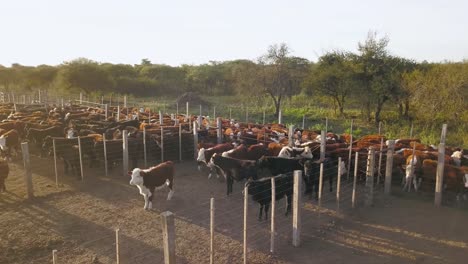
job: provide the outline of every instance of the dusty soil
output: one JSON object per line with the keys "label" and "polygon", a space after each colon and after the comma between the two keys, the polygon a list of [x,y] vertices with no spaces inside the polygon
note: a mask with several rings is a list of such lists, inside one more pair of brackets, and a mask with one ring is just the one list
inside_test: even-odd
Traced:
{"label": "dusty soil", "polygon": [[[159,213],[167,210],[175,213],[177,263],[209,263],[209,197],[216,197],[215,263],[242,263],[243,219],[243,206],[242,183],[235,183],[233,196],[226,197],[226,184],[216,179],[208,180],[206,171],[198,172],[194,162],[176,163],[175,194],[171,201],[166,201],[168,189],[160,190],[155,194],[153,211],[143,211],[143,199],[134,186],[130,186],[120,167],[114,168],[109,176],[105,176],[103,168],[85,169],[84,182],[64,174],[59,163],[59,187],[55,183],[53,160],[31,156],[35,199],[27,200],[21,162],[11,163],[11,173],[6,182],[8,191],[0,194],[0,263],[51,263],[53,249],[57,250],[58,263],[116,263],[115,229],[120,228],[119,243],[121,263],[163,263],[162,238]],[[248,263],[465,263],[468,256],[468,212],[466,208],[445,207],[438,209],[434,208],[430,200],[422,199],[416,195],[399,193],[389,198],[383,197],[381,188],[377,188],[375,205],[370,207],[364,206],[362,187],[357,191],[357,209],[351,209],[351,182],[344,181],[339,209],[333,194],[325,193],[321,207],[308,197],[304,197],[302,211],[302,245],[298,248],[291,246],[292,218],[284,216],[285,201],[277,201],[276,232],[276,253],[269,254],[270,222],[257,221],[257,205],[249,200],[248,231]]]}

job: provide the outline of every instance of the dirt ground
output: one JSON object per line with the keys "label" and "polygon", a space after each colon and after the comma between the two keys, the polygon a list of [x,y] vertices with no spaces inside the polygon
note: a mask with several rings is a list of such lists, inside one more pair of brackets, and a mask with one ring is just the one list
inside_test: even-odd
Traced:
{"label": "dirt ground", "polygon": [[[21,162],[10,164],[11,172],[6,182],[8,192],[0,194],[0,263],[52,263],[52,250],[57,250],[57,263],[116,263],[115,229],[119,228],[120,263],[163,263],[162,238],[159,213],[167,210],[175,213],[177,263],[209,263],[209,253],[210,197],[215,197],[216,216],[215,223],[215,263],[242,263],[243,223],[243,204],[242,183],[235,183],[233,196],[226,197],[226,184],[216,179],[207,180],[207,171],[198,172],[195,162],[176,163],[175,194],[171,201],[166,201],[168,189],[160,190],[155,194],[153,211],[143,211],[143,198],[134,186],[130,186],[120,167],[114,168],[109,176],[105,176],[103,168],[85,169],[83,182],[71,176],[63,176],[62,167],[59,163],[59,187],[55,183],[53,160],[31,156],[35,199],[27,200]],[[292,216],[284,217],[285,201],[277,201],[276,232],[276,252],[270,255],[270,222],[256,220],[258,207],[253,201],[249,200],[248,220],[248,263],[466,263],[468,255],[468,212],[467,208],[444,207],[437,209],[433,207],[432,201],[413,194],[397,193],[389,198],[383,197],[381,187],[377,187],[375,204],[370,207],[364,206],[362,187],[357,191],[357,209],[351,209],[351,182],[343,181],[341,201],[338,209],[334,194],[325,193],[321,206],[307,197],[303,198],[302,217],[302,244],[297,249],[291,245]]]}

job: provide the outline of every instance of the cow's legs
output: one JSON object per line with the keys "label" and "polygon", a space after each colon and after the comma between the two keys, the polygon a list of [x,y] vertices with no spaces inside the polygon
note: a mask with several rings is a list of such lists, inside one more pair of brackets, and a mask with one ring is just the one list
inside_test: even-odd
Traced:
{"label": "cow's legs", "polygon": [[0,182],[0,192],[2,192],[6,191],[5,179],[1,179]]}
{"label": "cow's legs", "polygon": [[260,204],[259,210],[258,221],[261,221],[262,219],[262,213],[264,205],[261,203]]}
{"label": "cow's legs", "polygon": [[290,213],[291,209],[292,197],[292,195],[287,195],[287,206],[285,216],[286,216]]}
{"label": "cow's legs", "polygon": [[149,195],[147,194],[143,194],[145,202],[144,209],[147,210],[149,205]]}
{"label": "cow's legs", "polygon": [[167,181],[168,187],[170,190],[167,197],[167,200],[171,200],[172,196],[173,196],[174,192],[172,188],[172,182],[169,181],[168,183]]}
{"label": "cow's legs", "polygon": [[265,220],[268,220],[268,215],[269,207],[270,203],[266,203],[264,206],[265,218]]}

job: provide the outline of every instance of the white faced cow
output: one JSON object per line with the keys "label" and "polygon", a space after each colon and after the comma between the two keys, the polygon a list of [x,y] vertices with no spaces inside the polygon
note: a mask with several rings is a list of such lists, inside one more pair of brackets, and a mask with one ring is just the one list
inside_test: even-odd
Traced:
{"label": "white faced cow", "polygon": [[167,197],[167,201],[171,199],[174,193],[173,188],[174,166],[173,161],[166,161],[156,166],[146,169],[135,168],[132,172],[127,173],[131,176],[130,185],[134,185],[138,187],[140,194],[144,196],[145,202],[144,209],[147,210],[152,209],[152,201],[154,190],[162,188],[167,185],[170,191]]}

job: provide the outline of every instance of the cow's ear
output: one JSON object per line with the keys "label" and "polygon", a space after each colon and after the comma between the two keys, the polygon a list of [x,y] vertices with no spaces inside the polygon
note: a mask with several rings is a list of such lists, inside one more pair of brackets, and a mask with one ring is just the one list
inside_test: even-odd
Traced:
{"label": "cow's ear", "polygon": [[128,171],[127,174],[128,176],[132,176],[132,171]]}

